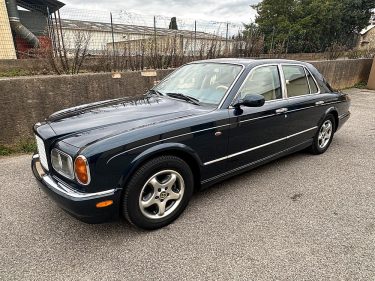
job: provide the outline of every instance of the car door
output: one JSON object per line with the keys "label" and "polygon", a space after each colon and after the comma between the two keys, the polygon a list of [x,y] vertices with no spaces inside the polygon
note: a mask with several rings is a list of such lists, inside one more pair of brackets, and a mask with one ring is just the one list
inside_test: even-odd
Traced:
{"label": "car door", "polygon": [[319,94],[319,89],[315,80],[311,74],[305,66],[292,64],[284,64],[281,66],[285,81],[286,89],[286,93],[288,97],[288,112],[287,110],[288,118],[288,125],[289,137],[287,142],[289,147],[296,146],[313,138],[316,132],[319,121],[324,113],[321,106],[324,104],[323,95]]}
{"label": "car door", "polygon": [[258,161],[269,157],[278,153],[286,148],[286,131],[285,133],[287,102],[283,97],[283,89],[281,79],[279,65],[269,65],[259,66],[251,70],[240,89],[235,100],[242,98],[249,94],[259,94],[264,96],[266,101],[264,105],[260,107],[246,107],[242,106],[240,109],[230,108],[229,110],[230,126],[227,165],[229,170],[236,169],[252,165]]}

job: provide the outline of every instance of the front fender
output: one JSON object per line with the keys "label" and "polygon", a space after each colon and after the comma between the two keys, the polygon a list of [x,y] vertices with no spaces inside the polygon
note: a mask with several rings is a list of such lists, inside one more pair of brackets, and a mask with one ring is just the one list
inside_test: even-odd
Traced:
{"label": "front fender", "polygon": [[130,163],[124,170],[121,177],[120,182],[120,186],[124,186],[126,182],[130,179],[131,175],[144,163],[148,160],[162,154],[172,154],[183,155],[188,157],[194,161],[197,166],[198,166],[200,170],[203,164],[198,154],[190,147],[180,143],[162,143],[147,149],[135,157]]}

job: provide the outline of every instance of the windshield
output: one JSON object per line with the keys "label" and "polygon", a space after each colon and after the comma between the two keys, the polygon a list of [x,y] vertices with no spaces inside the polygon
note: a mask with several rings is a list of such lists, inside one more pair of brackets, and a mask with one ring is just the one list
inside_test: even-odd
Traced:
{"label": "windshield", "polygon": [[242,67],[239,65],[215,63],[197,63],[183,66],[174,72],[153,89],[163,95],[174,94],[180,94],[188,96],[197,100],[201,103],[205,103],[214,105],[218,105],[227,91],[241,71]]}

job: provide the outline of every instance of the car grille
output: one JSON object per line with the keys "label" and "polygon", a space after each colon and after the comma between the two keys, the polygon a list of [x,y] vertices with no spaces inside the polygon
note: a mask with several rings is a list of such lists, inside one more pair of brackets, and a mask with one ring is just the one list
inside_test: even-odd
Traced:
{"label": "car grille", "polygon": [[40,137],[36,136],[35,135],[38,150],[40,161],[42,166],[47,170],[48,170],[48,165],[46,153],[44,143],[42,139]]}

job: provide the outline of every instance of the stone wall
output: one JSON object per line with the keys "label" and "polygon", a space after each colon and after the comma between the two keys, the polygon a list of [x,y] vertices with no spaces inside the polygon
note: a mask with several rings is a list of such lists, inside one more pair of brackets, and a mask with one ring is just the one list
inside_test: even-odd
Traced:
{"label": "stone wall", "polygon": [[[51,75],[10,78],[0,78],[0,145],[10,145],[18,142],[32,135],[32,124],[42,120],[53,112],[69,107],[87,103],[97,101],[132,95],[139,95],[145,93],[152,85],[155,78],[141,76],[140,72],[123,72],[120,78],[112,78],[111,73],[104,73],[69,75]],[[367,81],[370,72],[372,61],[371,59],[355,60],[318,61],[312,62],[324,75],[334,88],[340,89],[350,87],[361,81]],[[173,70],[158,70],[156,79],[161,79]]]}

